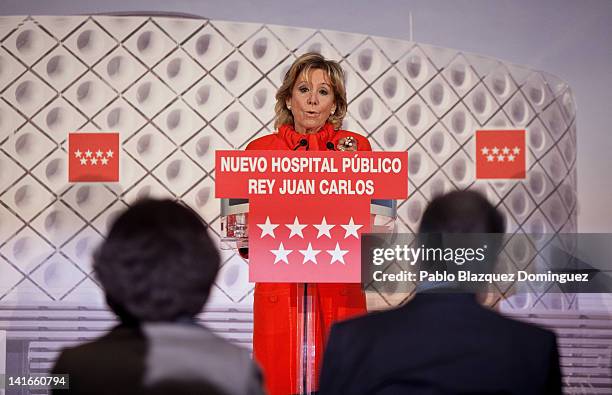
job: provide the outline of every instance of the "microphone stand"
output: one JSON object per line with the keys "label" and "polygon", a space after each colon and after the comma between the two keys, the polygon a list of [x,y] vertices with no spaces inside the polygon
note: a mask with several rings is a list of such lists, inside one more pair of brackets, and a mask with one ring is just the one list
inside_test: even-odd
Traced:
{"label": "microphone stand", "polygon": [[[321,351],[316,349],[316,345],[314,342],[314,328],[310,328],[313,324],[310,310],[314,310],[315,306],[314,301],[309,303],[309,283],[303,283],[302,300],[297,306],[301,306],[302,316],[301,325],[302,323],[301,356],[300,360],[301,368],[300,376],[298,379],[301,394],[312,394],[314,391],[314,379],[313,375],[314,367],[314,359],[316,359],[316,353]],[[308,150],[309,146],[307,139],[301,139],[293,149],[294,151],[302,147]],[[335,145],[331,142],[327,142],[326,146],[327,150],[335,151]],[[298,291],[298,298],[300,296]]]}
{"label": "microphone stand", "polygon": [[[297,301],[296,308],[300,307],[302,316],[301,325],[301,345],[300,350],[301,354],[299,355],[298,362],[301,369],[299,369],[297,378],[299,393],[303,394],[311,392],[310,390],[309,369],[309,340],[308,331],[310,322],[307,311],[309,307],[308,300],[308,284],[303,282],[303,290],[301,300],[299,292],[296,293],[298,299]],[[308,151],[308,139],[303,138],[292,148],[293,152],[300,148],[305,146]],[[298,318],[299,316],[299,310],[298,311]]]}
{"label": "microphone stand", "polygon": [[302,393],[308,393],[309,387],[309,369],[308,358],[310,350],[308,339],[309,324],[308,309],[308,283],[304,283],[303,286],[302,309],[303,316],[302,325],[303,325],[302,329],[303,333],[302,340],[302,348],[301,346],[302,354]]}

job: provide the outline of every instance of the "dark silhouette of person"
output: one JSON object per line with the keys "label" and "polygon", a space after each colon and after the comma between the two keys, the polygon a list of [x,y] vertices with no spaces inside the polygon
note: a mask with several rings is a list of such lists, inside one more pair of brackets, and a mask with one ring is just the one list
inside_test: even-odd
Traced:
{"label": "dark silhouette of person", "polygon": [[[324,358],[320,382],[320,394],[522,394],[561,394],[561,378],[556,338],[553,332],[532,325],[507,318],[479,304],[474,293],[469,293],[441,284],[433,284],[437,287],[425,287],[410,301],[401,307],[341,322],[333,326]],[[418,235],[450,233],[503,233],[505,228],[502,215],[481,195],[475,192],[457,191],[435,198],[424,211]]]}
{"label": "dark silhouette of person", "polygon": [[260,371],[246,350],[232,344],[196,322],[195,316],[201,312],[206,302],[220,266],[220,256],[201,218],[190,208],[171,200],[143,200],[135,204],[118,217],[111,227],[107,237],[94,255],[94,271],[104,291],[108,304],[120,319],[120,324],[99,339],[62,351],[53,369],[53,374],[69,374],[69,390],[54,390],[58,394],[174,394],[189,393],[212,394],[263,394]]}

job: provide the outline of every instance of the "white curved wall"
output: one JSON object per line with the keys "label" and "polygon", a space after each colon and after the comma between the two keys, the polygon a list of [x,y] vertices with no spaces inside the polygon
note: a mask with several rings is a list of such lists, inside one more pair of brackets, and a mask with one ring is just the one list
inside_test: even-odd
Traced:
{"label": "white curved wall", "polygon": [[[400,229],[412,233],[427,202],[435,195],[454,189],[479,189],[506,214],[510,231],[545,233],[576,231],[576,128],[573,96],[567,84],[552,75],[479,55],[407,41],[332,31],[197,19],[92,16],[54,17],[35,16],[3,18],[0,82],[1,155],[2,182],[0,216],[2,225],[0,301],[17,304],[58,301],[85,304],[100,304],[101,295],[91,273],[90,251],[100,240],[114,214],[141,196],[168,196],[181,199],[193,207],[219,232],[219,203],[214,197],[214,149],[241,149],[253,138],[272,131],[274,95],[287,68],[299,54],[313,50],[340,61],[346,72],[349,112],[343,127],[369,136],[376,150],[409,150],[410,198],[398,205]],[[120,183],[111,184],[67,184],[66,136],[68,131],[119,131],[122,147]],[[488,182],[474,179],[474,131],[483,128],[525,128],[527,132],[527,180]],[[221,305],[250,305],[253,286],[246,281],[248,265],[237,254],[227,251],[211,303]],[[551,307],[537,298],[520,307]]]}

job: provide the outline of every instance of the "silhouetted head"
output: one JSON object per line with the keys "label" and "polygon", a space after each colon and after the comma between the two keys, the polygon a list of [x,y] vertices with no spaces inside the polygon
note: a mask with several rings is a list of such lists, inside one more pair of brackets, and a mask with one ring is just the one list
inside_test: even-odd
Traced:
{"label": "silhouetted head", "polygon": [[[473,273],[490,273],[494,270],[498,253],[503,241],[503,233],[505,229],[504,217],[486,198],[477,192],[469,191],[456,191],[435,198],[426,209],[423,215],[419,229],[418,244],[424,247],[425,258],[421,258],[418,268],[430,272],[440,272],[454,277],[461,271],[467,270]],[[478,292],[486,289],[486,283],[458,281],[457,277],[453,280],[449,276],[445,279],[435,280],[428,279],[417,286],[422,290],[431,289],[451,290],[455,292]]]}
{"label": "silhouetted head", "polygon": [[202,310],[214,281],[220,265],[219,252],[208,234],[206,225],[192,209],[173,201],[148,199],[138,202],[121,214],[112,225],[107,237],[94,256],[94,270],[105,292],[110,307],[125,321],[172,321],[183,318],[192,318]]}
{"label": "silhouetted head", "polygon": [[419,233],[503,233],[505,230],[505,223],[504,218],[500,212],[481,194],[473,191],[455,191],[435,198],[428,206],[423,215],[419,229]]}

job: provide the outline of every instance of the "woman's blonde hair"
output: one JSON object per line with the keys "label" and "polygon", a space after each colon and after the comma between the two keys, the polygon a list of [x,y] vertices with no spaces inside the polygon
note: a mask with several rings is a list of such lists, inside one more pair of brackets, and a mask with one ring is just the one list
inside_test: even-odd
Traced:
{"label": "woman's blonde hair", "polygon": [[285,75],[283,82],[276,94],[275,116],[275,128],[285,124],[294,125],[293,115],[286,105],[286,101],[292,96],[292,91],[298,77],[303,73],[308,76],[311,70],[319,69],[325,71],[329,78],[334,93],[336,109],[334,113],[328,118],[328,122],[332,124],[335,129],[339,129],[346,114],[347,108],[347,103],[345,85],[344,81],[345,77],[342,69],[338,62],[332,60],[328,60],[318,53],[310,52],[302,55],[296,59]]}

